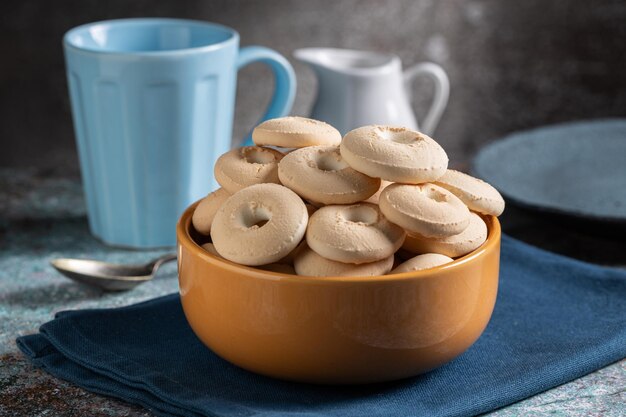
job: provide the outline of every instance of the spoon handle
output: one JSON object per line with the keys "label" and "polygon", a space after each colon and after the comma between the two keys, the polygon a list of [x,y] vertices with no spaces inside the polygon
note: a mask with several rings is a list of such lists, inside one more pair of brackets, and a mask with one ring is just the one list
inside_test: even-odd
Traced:
{"label": "spoon handle", "polygon": [[163,255],[160,257],[155,259],[149,263],[147,264],[147,268],[151,268],[153,275],[157,271],[159,267],[163,264],[177,259],[177,254],[175,253],[170,253]]}

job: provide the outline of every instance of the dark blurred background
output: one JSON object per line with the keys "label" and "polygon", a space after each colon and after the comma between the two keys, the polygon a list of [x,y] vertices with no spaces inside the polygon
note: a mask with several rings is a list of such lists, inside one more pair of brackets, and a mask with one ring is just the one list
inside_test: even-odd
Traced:
{"label": "dark blurred background", "polygon": [[[302,46],[330,46],[396,52],[406,66],[425,60],[437,62],[448,71],[451,81],[450,104],[435,135],[445,148],[456,166],[463,166],[481,145],[514,130],[569,120],[626,115],[626,1],[460,0],[345,0],[299,1],[273,0],[183,1],[113,0],[27,1],[3,2],[0,77],[0,109],[2,113],[0,167],[32,166],[52,173],[78,175],[78,168],[66,84],[61,40],[64,32],[74,26],[91,21],[135,16],[166,16],[208,20],[232,26],[240,32],[242,45],[260,44],[276,49],[290,59],[296,69],[299,85],[294,114],[307,115],[314,99],[316,85],[313,72],[291,58],[291,51]],[[234,137],[242,137],[256,121],[271,92],[270,74],[262,65],[256,64],[240,72]],[[414,86],[417,115],[423,114],[430,100],[432,86],[425,82]]]}

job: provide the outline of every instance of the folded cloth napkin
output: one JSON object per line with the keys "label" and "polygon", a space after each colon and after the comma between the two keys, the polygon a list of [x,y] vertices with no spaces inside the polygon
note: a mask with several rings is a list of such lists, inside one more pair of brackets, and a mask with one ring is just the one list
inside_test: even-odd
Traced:
{"label": "folded cloth napkin", "polygon": [[448,364],[427,374],[398,382],[348,387],[318,386],[279,381],[247,372],[222,360],[201,344],[187,325],[177,293],[125,308],[63,312],[40,328],[40,333],[19,338],[18,345],[34,364],[54,375],[91,391],[115,397],[144,406],[158,415],[195,416],[409,416],[468,416],[493,410],[581,376],[626,356],[626,271],[598,267],[543,251],[505,236],[502,242],[500,289],[493,317],[484,334],[467,352]]}

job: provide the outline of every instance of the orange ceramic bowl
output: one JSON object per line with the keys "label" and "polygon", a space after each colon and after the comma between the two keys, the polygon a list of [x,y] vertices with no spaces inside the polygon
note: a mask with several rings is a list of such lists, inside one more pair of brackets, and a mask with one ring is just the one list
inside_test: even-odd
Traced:
{"label": "orange ceramic bowl", "polygon": [[475,251],[446,265],[422,271],[375,277],[303,277],[265,271],[243,266],[215,257],[201,248],[190,221],[197,202],[185,211],[177,226],[179,282],[182,303],[187,320],[198,338],[215,353],[231,363],[260,374],[293,381],[328,384],[368,383],[400,379],[420,374],[436,368],[460,355],[477,340],[490,320],[497,295],[501,231],[497,217],[485,216],[489,234],[487,241]]}

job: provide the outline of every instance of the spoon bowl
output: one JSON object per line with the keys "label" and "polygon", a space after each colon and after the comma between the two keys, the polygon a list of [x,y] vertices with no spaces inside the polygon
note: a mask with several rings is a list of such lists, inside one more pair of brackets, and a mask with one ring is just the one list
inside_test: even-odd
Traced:
{"label": "spoon bowl", "polygon": [[124,265],[92,260],[63,258],[51,260],[51,264],[55,269],[68,278],[81,283],[98,287],[106,291],[122,291],[129,290],[139,285],[152,279],[158,269],[162,264],[177,259],[176,254],[166,254],[146,264],[136,265]]}

